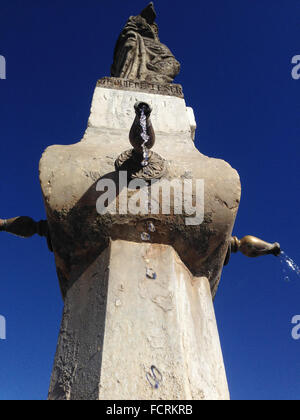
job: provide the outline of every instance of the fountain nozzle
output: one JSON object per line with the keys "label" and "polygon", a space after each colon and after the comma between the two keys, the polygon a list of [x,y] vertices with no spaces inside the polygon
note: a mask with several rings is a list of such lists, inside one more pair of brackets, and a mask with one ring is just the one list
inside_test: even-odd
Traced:
{"label": "fountain nozzle", "polygon": [[280,244],[276,242],[273,247],[272,254],[277,257],[281,255],[282,251],[281,250]]}
{"label": "fountain nozzle", "polygon": [[268,243],[256,237],[248,235],[240,240],[235,236],[231,237],[227,253],[225,260],[224,265],[228,265],[231,255],[231,253],[236,253],[239,251],[244,255],[251,258],[267,255],[271,254],[277,257],[281,255],[281,249],[280,244],[276,242],[275,244]]}
{"label": "fountain nozzle", "polygon": [[140,117],[142,113],[143,110],[144,112],[144,113],[146,117],[149,117],[152,111],[152,109],[150,105],[144,102],[137,102],[134,107],[136,114]]}
{"label": "fountain nozzle", "polygon": [[153,148],[155,141],[155,134],[150,117],[152,110],[151,106],[145,102],[136,102],[134,106],[135,113],[135,117],[129,133],[129,140],[133,148],[122,153],[115,162],[116,171],[125,171],[128,173],[129,179],[140,178],[149,181],[153,179],[161,179],[166,174],[167,168],[166,161],[157,153],[149,150]]}
{"label": "fountain nozzle", "polygon": [[280,256],[281,252],[280,244],[276,242],[275,244],[268,243],[260,239],[253,236],[246,236],[240,240],[236,237],[231,237],[231,252],[236,252],[241,251],[244,255],[252,258],[271,254],[275,256]]}
{"label": "fountain nozzle", "polygon": [[[129,134],[129,138],[130,142],[134,149],[134,150],[138,155],[142,155],[144,151],[143,145],[149,150],[154,146],[155,142],[155,135],[153,127],[151,121],[150,117],[152,110],[151,106],[145,102],[137,102],[134,106],[136,116],[133,123]],[[141,122],[143,112],[146,119],[145,122],[145,132],[144,134]],[[146,142],[142,135],[147,134],[148,138]]]}

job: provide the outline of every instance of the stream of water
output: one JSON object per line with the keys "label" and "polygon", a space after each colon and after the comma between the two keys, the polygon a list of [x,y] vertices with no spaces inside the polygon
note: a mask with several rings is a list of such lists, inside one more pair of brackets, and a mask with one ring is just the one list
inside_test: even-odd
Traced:
{"label": "stream of water", "polygon": [[147,131],[147,127],[146,125],[147,121],[147,117],[146,117],[144,108],[142,108],[141,112],[140,123],[142,130],[141,136],[143,140],[144,141],[142,145],[143,151],[143,160],[141,164],[144,167],[148,166],[149,160],[149,151],[146,145],[147,145],[148,142],[150,137],[148,136]]}
{"label": "stream of water", "polygon": [[299,266],[286,254],[287,253],[281,252],[280,259],[280,261],[283,267],[283,273],[285,281],[289,282],[291,274],[295,274],[299,279],[300,275],[300,270]]}

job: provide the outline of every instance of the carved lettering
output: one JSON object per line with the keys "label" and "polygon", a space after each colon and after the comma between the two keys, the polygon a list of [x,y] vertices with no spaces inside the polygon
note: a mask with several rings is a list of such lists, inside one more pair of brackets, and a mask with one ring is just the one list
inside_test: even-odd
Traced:
{"label": "carved lettering", "polygon": [[184,98],[182,87],[179,85],[169,84],[163,85],[158,83],[156,84],[152,83],[148,83],[144,81],[135,81],[117,78],[104,77],[98,81],[98,86],[109,88],[121,89],[144,92],[153,93],[164,95],[175,96],[180,98]]}

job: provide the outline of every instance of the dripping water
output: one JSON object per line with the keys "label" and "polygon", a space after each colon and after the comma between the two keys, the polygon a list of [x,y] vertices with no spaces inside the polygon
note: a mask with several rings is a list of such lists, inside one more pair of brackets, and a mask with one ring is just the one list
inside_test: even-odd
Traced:
{"label": "dripping water", "polygon": [[154,226],[153,222],[148,222],[147,227],[148,227],[148,231],[154,233],[156,231],[155,224]]}
{"label": "dripping water", "polygon": [[142,130],[141,136],[143,140],[142,148],[143,150],[143,160],[141,164],[144,167],[148,166],[149,160],[149,149],[147,148],[147,144],[150,138],[147,133],[147,118],[145,114],[145,109],[143,106],[141,110],[140,123]]}
{"label": "dripping water", "polygon": [[298,265],[284,252],[282,251],[280,255],[280,261],[283,266],[283,273],[285,281],[289,282],[291,273],[296,274],[297,277],[300,277],[300,269]]}
{"label": "dripping water", "polygon": [[[151,241],[151,235],[148,233],[149,232],[154,233],[155,231],[156,233],[156,228],[153,222],[149,221],[148,223],[147,221],[147,229],[148,232],[144,232],[142,233],[141,237],[143,241]],[[145,262],[147,263],[146,270],[146,276],[148,279],[155,280],[157,279],[157,273],[150,267],[149,266],[150,260],[146,259]]]}
{"label": "dripping water", "polygon": [[150,241],[151,239],[151,235],[148,233],[149,232],[152,233],[156,232],[156,228],[153,222],[148,222],[147,225],[147,230],[148,232],[144,232],[141,235],[141,236],[142,241]]}
{"label": "dripping water", "polygon": [[147,232],[143,232],[141,235],[141,237],[142,241],[147,242],[145,241],[150,241],[151,239],[150,233],[149,235]]}
{"label": "dripping water", "polygon": [[155,271],[151,268],[147,267],[146,272],[146,276],[148,279],[155,280],[157,279],[157,275]]}

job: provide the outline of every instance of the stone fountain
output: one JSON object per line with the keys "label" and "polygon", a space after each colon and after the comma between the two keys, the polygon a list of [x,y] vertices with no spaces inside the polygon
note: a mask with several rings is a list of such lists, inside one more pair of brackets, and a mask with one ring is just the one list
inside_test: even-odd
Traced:
{"label": "stone fountain", "polygon": [[[226,162],[204,156],[194,146],[196,125],[192,108],[187,108],[181,86],[172,83],[181,68],[171,51],[159,39],[154,7],[151,2],[139,15],[130,18],[117,41],[111,75],[98,80],[95,90],[87,129],[81,142],[66,146],[50,146],[40,160],[40,180],[48,221],[35,222],[26,217],[0,221],[0,229],[25,237],[38,233],[47,238],[49,249],[54,252],[60,286],[65,305],[49,392],[49,400],[154,400],[158,399],[221,400],[230,399],[213,305],[224,264],[228,262],[231,253],[240,249],[245,255],[254,256],[281,252],[278,244],[270,245],[252,237],[239,241],[231,236],[240,200],[241,189],[238,173]],[[129,202],[134,202],[136,211],[129,211]],[[161,192],[153,198],[153,188]]]}

